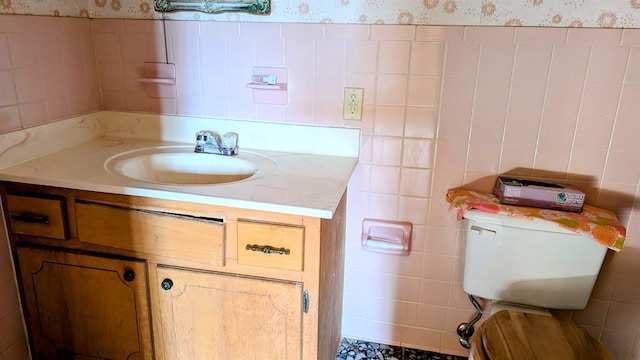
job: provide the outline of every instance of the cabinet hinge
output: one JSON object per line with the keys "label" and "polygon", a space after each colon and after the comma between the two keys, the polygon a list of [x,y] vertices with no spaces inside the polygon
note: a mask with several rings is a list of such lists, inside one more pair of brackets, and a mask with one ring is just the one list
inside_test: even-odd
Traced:
{"label": "cabinet hinge", "polygon": [[304,290],[302,300],[302,304],[304,313],[308,313],[309,309],[309,294],[307,290]]}

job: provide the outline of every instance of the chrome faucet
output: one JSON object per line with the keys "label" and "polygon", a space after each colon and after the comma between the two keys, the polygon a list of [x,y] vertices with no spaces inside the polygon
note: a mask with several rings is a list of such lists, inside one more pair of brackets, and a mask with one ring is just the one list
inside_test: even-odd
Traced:
{"label": "chrome faucet", "polygon": [[204,153],[224,155],[237,155],[238,151],[237,142],[238,138],[238,134],[233,132],[229,132],[219,136],[218,134],[207,131],[200,131],[196,133],[196,140],[195,153]]}

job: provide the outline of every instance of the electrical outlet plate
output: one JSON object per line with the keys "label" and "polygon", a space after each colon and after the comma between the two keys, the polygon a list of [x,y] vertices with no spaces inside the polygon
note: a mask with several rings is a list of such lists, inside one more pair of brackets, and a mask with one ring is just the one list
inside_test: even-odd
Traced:
{"label": "electrical outlet plate", "polygon": [[362,88],[353,88],[345,87],[344,91],[343,114],[343,120],[362,120],[363,99],[364,89]]}

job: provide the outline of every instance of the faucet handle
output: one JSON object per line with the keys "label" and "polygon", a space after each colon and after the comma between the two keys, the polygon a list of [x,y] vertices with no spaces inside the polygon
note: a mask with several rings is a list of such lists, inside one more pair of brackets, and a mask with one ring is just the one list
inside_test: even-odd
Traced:
{"label": "faucet handle", "polygon": [[196,133],[196,141],[202,141],[207,142],[210,137],[211,137],[211,133],[208,131],[200,131]]}
{"label": "faucet handle", "polygon": [[195,152],[204,152],[204,147],[209,140],[210,134],[208,131],[200,131],[196,133],[196,143]]}
{"label": "faucet handle", "polygon": [[229,132],[222,135],[221,140],[221,149],[224,153],[231,154],[237,154],[237,150],[238,134],[234,132]]}

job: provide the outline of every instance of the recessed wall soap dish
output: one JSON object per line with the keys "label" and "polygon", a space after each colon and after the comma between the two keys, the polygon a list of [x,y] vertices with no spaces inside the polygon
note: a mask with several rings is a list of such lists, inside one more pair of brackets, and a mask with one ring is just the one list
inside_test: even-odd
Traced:
{"label": "recessed wall soap dish", "polygon": [[[251,82],[246,84],[247,87],[253,89],[253,99],[255,103],[264,104],[268,104],[283,105],[287,103],[287,71],[285,68],[267,67],[254,67],[252,71]],[[269,80],[262,80],[263,78]]]}
{"label": "recessed wall soap dish", "polygon": [[408,222],[393,221],[372,219],[364,219],[363,222],[361,247],[362,246],[363,250],[390,254],[403,255],[410,255],[410,248],[412,229],[412,224]]}
{"label": "recessed wall soap dish", "polygon": [[156,63],[146,62],[144,65],[144,73],[142,78],[138,78],[137,81],[144,84],[147,96],[154,98],[175,98],[177,97],[175,64],[163,63]]}

